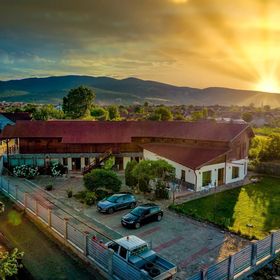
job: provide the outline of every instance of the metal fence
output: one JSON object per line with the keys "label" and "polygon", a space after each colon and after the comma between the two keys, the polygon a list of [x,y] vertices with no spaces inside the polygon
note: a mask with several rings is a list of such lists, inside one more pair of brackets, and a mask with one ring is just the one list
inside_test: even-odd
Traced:
{"label": "metal fence", "polygon": [[240,251],[224,260],[207,268],[207,269],[201,271],[186,279],[189,280],[221,280],[242,279],[246,276],[252,273],[273,259],[280,251],[280,231],[276,231],[278,232],[273,233],[264,239],[250,245],[249,245]]}
{"label": "metal fence", "polygon": [[[118,256],[113,254],[111,250],[109,250],[101,244],[91,238],[99,234],[92,229],[83,225],[82,230],[79,224],[81,222],[72,216],[70,218],[68,213],[64,212],[55,205],[46,200],[43,196],[34,195],[25,191],[21,190],[20,186],[14,185],[5,177],[1,176],[0,190],[12,199],[20,206],[28,211],[62,238],[73,248],[77,250],[81,253],[90,261],[112,279],[133,279],[138,280],[153,279],[148,275],[143,273],[136,267],[128,263]],[[280,252],[280,231],[277,231],[264,239],[250,245],[230,257],[199,272],[186,279],[189,280],[211,280],[242,279],[242,275],[254,270],[274,258],[276,254]]]}
{"label": "metal fence", "polygon": [[77,250],[81,253],[98,268],[104,272],[110,279],[116,279],[120,280],[133,279],[140,280],[152,279],[150,276],[144,273],[136,267],[128,263],[108,249],[102,244],[91,238],[99,234],[93,230],[94,229],[79,224],[79,220],[76,219],[60,209],[58,209],[55,205],[45,201],[43,196],[39,197],[27,192],[21,190],[20,186],[13,185],[9,180],[2,176],[1,175],[0,190],[2,192],[13,200],[21,207],[30,213],[36,218],[42,222],[62,238],[73,248]]}

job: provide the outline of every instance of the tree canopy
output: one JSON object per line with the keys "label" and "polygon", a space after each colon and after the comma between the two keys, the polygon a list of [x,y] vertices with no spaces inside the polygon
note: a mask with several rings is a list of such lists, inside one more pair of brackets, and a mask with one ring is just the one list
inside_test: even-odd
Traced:
{"label": "tree canopy", "polygon": [[72,119],[81,118],[90,115],[90,112],[96,95],[95,94],[92,90],[86,87],[80,86],[80,87],[72,89],[69,91],[68,95],[63,98],[63,104],[62,106],[63,110],[67,117],[74,118]]}
{"label": "tree canopy", "polygon": [[109,117],[110,120],[118,120],[120,117],[119,109],[116,105],[112,105],[108,107]]}
{"label": "tree canopy", "polygon": [[104,189],[109,190],[114,192],[118,192],[120,189],[122,183],[121,182],[116,173],[110,170],[100,169],[96,169],[85,175],[83,179],[85,187],[90,191],[95,191],[99,189]]}
{"label": "tree canopy", "polygon": [[94,119],[102,121],[107,121],[109,118],[109,112],[105,109],[101,107],[96,107],[91,110],[91,116],[95,118]]}
{"label": "tree canopy", "polygon": [[135,178],[134,179],[133,183],[138,184],[139,189],[142,191],[147,191],[149,188],[149,184],[150,180],[154,180],[156,179],[163,185],[169,181],[173,180],[175,176],[175,168],[170,164],[166,161],[161,159],[159,160],[143,160],[134,166],[131,172],[131,176]]}
{"label": "tree canopy", "polygon": [[173,119],[173,117],[172,113],[169,108],[162,106],[158,108],[154,111],[155,115],[159,115],[160,116],[160,120],[163,121],[168,121]]}
{"label": "tree canopy", "polygon": [[59,110],[58,110],[51,104],[47,104],[49,105],[44,105],[40,107],[35,108],[35,109],[32,114],[32,118],[36,120],[41,120],[58,119],[62,119],[64,118],[64,114],[63,111]]}

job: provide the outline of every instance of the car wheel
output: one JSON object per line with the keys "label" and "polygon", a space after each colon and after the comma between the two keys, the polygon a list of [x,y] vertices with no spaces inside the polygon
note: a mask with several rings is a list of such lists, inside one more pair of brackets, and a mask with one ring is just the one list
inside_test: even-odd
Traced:
{"label": "car wheel", "polygon": [[131,209],[135,208],[136,204],[137,203],[133,202],[129,204],[129,208]]}
{"label": "car wheel", "polygon": [[135,228],[138,229],[142,226],[141,225],[138,221],[135,225]]}
{"label": "car wheel", "polygon": [[160,275],[160,270],[157,268],[153,268],[149,271],[149,275],[153,278],[159,275]]}
{"label": "car wheel", "polygon": [[161,221],[162,219],[162,215],[160,213],[157,217],[157,221]]}
{"label": "car wheel", "polygon": [[108,209],[108,213],[111,214],[114,212],[114,208],[112,207]]}

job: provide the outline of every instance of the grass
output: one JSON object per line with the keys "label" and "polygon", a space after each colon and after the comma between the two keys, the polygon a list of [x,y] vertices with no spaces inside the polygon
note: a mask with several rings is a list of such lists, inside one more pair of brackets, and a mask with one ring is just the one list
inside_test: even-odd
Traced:
{"label": "grass", "polygon": [[210,196],[195,200],[179,205],[170,206],[170,208],[178,212],[202,221],[208,221],[230,231],[251,239],[253,238],[262,239],[272,231],[280,228],[280,179],[278,178],[264,177],[259,183],[249,185],[220,193],[214,194]]}

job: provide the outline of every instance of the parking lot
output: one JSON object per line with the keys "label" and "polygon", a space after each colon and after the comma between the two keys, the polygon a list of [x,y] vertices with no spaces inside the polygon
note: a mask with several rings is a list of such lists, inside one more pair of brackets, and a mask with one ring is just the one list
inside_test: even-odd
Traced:
{"label": "parking lot", "polygon": [[[208,224],[199,222],[177,214],[167,209],[168,202],[164,201],[158,201],[163,207],[163,219],[159,222],[155,222],[145,225],[139,229],[126,229],[121,224],[121,217],[130,211],[129,209],[119,211],[112,214],[103,214],[98,212],[95,206],[87,206],[79,202],[74,198],[69,199],[66,195],[66,190],[70,187],[76,192],[83,189],[82,184],[82,178],[76,177],[75,178],[59,179],[55,180],[54,184],[55,188],[51,193],[59,202],[61,207],[66,206],[73,212],[75,216],[86,217],[99,222],[103,227],[103,232],[108,230],[108,235],[112,236],[112,231],[116,232],[124,236],[129,235],[136,235],[151,244],[153,249],[159,254],[178,266],[178,274],[177,279],[182,279],[212,264],[222,260],[228,256],[246,246],[249,241],[239,237],[220,230],[220,229]],[[36,181],[37,184],[44,185],[45,179],[41,176]]]}
{"label": "parking lot", "polygon": [[184,276],[190,275],[194,272],[220,260],[247,244],[247,241],[235,236],[225,233],[214,227],[184,217],[165,209],[163,219],[159,222],[156,221],[145,225],[138,229],[130,229],[124,228],[121,224],[121,217],[131,210],[123,210],[110,214],[104,214],[97,212],[95,206],[84,210],[84,214],[101,222],[107,226],[123,235],[135,235],[149,242],[154,250],[161,255],[177,265],[179,269],[178,279],[184,279]]}

